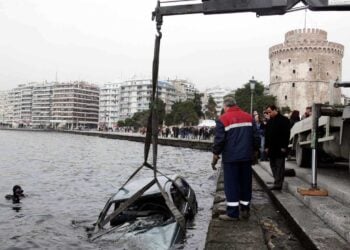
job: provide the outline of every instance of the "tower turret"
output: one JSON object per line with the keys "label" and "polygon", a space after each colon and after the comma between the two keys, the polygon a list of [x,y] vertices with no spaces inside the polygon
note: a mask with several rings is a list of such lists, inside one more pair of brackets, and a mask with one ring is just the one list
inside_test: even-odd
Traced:
{"label": "tower turret", "polygon": [[[270,69],[270,93],[277,97],[277,105],[281,107],[289,106],[293,111],[294,109],[304,112],[305,107],[309,106],[314,102],[325,103],[330,101],[330,98],[334,98],[334,103],[340,103],[341,95],[340,89],[330,90],[330,81],[341,80],[342,70],[342,60],[344,52],[344,46],[338,43],[327,41],[327,31],[316,29],[299,29],[290,31],[285,34],[285,39],[284,43],[273,46],[269,49]],[[332,93],[333,97],[329,94]]]}

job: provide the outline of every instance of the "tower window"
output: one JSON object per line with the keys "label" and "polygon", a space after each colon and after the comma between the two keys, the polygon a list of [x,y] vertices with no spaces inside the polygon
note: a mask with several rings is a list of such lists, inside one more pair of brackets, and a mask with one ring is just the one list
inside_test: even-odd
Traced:
{"label": "tower window", "polygon": [[312,68],[309,68],[310,73],[312,70]]}
{"label": "tower window", "polygon": [[312,59],[309,59],[309,62],[312,62]]}
{"label": "tower window", "polygon": [[288,59],[289,64],[291,61],[291,59]]}
{"label": "tower window", "polygon": [[285,100],[287,100],[287,94],[285,97]]}
{"label": "tower window", "polygon": [[333,64],[336,62],[332,61],[332,65]]}
{"label": "tower window", "polygon": [[297,73],[296,72],[296,70],[293,70],[293,74]]}
{"label": "tower window", "polygon": [[292,86],[293,87],[295,87],[295,83],[293,81]]}
{"label": "tower window", "polygon": [[276,76],[276,79],[278,79],[278,76]]}
{"label": "tower window", "polygon": [[281,64],[281,61],[279,61],[279,64]]}
{"label": "tower window", "polygon": [[327,76],[329,75],[328,71],[327,74],[326,72]]}

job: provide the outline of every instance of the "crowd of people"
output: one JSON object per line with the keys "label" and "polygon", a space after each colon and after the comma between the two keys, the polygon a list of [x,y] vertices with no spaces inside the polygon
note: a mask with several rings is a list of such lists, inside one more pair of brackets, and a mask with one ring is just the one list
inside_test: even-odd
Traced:
{"label": "crowd of people", "polygon": [[[200,126],[163,126],[159,128],[159,137],[168,138],[190,139],[193,140],[213,140],[215,133],[215,127]],[[266,126],[270,118],[270,114],[265,110],[260,114],[256,111],[253,112],[253,123],[259,137],[260,142],[260,146],[259,151],[257,157],[260,161],[267,161],[268,159],[265,150],[265,134]],[[306,107],[305,113],[301,116],[299,110],[294,110],[288,114],[282,114],[289,119],[290,125],[290,130],[294,125],[295,123],[310,116],[311,116],[312,111],[311,107]],[[108,130],[112,132],[129,133],[139,133],[143,135],[146,133],[146,127],[142,127],[136,130],[132,127],[128,126],[122,127],[117,127]]]}
{"label": "crowd of people", "polygon": [[213,127],[206,127],[190,126],[186,126],[180,127],[176,126],[168,127],[166,126],[162,128],[161,127],[159,135],[162,137],[169,138],[167,137],[174,138],[200,140],[211,140],[213,137],[215,133],[215,128]]}
{"label": "crowd of people", "polygon": [[[163,126],[158,128],[158,137],[169,138],[188,139],[193,140],[212,140],[214,136],[215,132],[215,127],[201,126]],[[127,126],[122,127],[116,127],[112,129],[109,129],[109,132],[126,133],[138,133],[142,135],[146,135],[147,128],[143,127],[136,129],[133,127]]]}
{"label": "crowd of people", "polygon": [[[269,108],[265,109],[262,116],[256,111],[253,112],[254,121],[254,125],[258,135],[259,135],[260,141],[260,145],[258,157],[259,157],[260,161],[267,161],[268,159],[265,150],[265,132],[267,124],[271,117],[271,113],[268,113],[268,109]],[[312,113],[312,108],[308,106],[305,110],[304,114],[300,117],[300,113],[298,110],[294,110],[289,113],[290,114],[282,114],[289,119],[289,129],[291,129],[294,125],[296,123],[303,119],[310,117]],[[276,112],[280,113],[278,110]]]}
{"label": "crowd of people", "polygon": [[[241,218],[246,219],[250,217],[250,206],[252,194],[252,165],[256,163],[254,159],[258,158],[262,161],[269,161],[274,180],[269,187],[270,190],[282,190],[285,173],[285,160],[288,155],[288,147],[291,129],[300,119],[300,112],[295,110],[288,115],[283,115],[274,104],[268,105],[264,111],[262,117],[255,111],[251,114],[246,113],[238,107],[233,97],[227,97],[224,101],[224,111],[220,117],[216,120],[216,130],[212,152],[213,153],[212,168],[216,170],[215,166],[220,158],[222,158],[222,166],[224,174],[224,188],[226,199],[226,214],[219,215],[219,219],[229,221],[235,221]],[[307,107],[302,119],[309,117],[312,111],[310,107]]]}

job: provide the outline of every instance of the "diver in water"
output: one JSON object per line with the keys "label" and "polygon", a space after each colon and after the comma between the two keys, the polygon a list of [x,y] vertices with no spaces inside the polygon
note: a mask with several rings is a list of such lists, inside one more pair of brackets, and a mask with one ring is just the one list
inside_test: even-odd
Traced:
{"label": "diver in water", "polygon": [[7,194],[5,197],[6,199],[14,201],[12,202],[14,203],[20,203],[20,199],[25,197],[26,196],[22,193],[24,192],[22,188],[18,185],[15,185],[13,188],[13,194],[11,195],[12,194]]}

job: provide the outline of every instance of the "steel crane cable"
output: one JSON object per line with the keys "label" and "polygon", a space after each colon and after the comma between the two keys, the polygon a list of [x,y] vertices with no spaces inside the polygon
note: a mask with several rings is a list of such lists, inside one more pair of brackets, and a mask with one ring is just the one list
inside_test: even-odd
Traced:
{"label": "steel crane cable", "polygon": [[[158,96],[158,79],[159,63],[160,43],[162,35],[161,31],[162,20],[162,16],[155,13],[153,15],[156,19],[156,24],[157,32],[155,41],[154,55],[152,69],[152,91],[150,112],[148,120],[145,142],[144,153],[144,163],[137,169],[134,172],[122,186],[119,190],[123,189],[128,182],[145,166],[153,170],[154,174],[154,178],[147,184],[139,190],[127,200],[117,209],[105,218],[103,216],[98,219],[96,223],[97,228],[100,229],[110,221],[124,211],[147,191],[152,186],[156,183],[165,201],[167,206],[183,230],[185,229],[185,218],[171,200],[160,183],[157,177],[157,157],[158,135]],[[153,164],[151,165],[147,162],[149,154],[150,146],[152,144],[153,159]],[[179,192],[183,192],[181,190],[175,182],[171,180],[172,183]],[[105,214],[106,211],[102,210],[101,214]],[[158,0],[158,9],[161,3]]]}
{"label": "steel crane cable", "polygon": [[[154,174],[154,178],[161,193],[168,207],[172,213],[182,229],[185,229],[185,218],[174,204],[170,199],[164,189],[159,182],[157,176],[157,156],[158,134],[158,102],[158,81],[159,61],[160,47],[160,43],[162,36],[161,30],[162,20],[162,16],[156,16],[156,20],[157,34],[155,40],[154,57],[153,61],[152,76],[152,103],[151,108],[150,117],[148,127],[150,127],[151,123],[152,132],[153,166]],[[145,148],[145,153],[147,146],[149,151],[149,146],[146,141]],[[148,156],[148,151],[145,155],[145,160],[147,160],[146,156]],[[158,0],[158,8],[160,4]]]}

